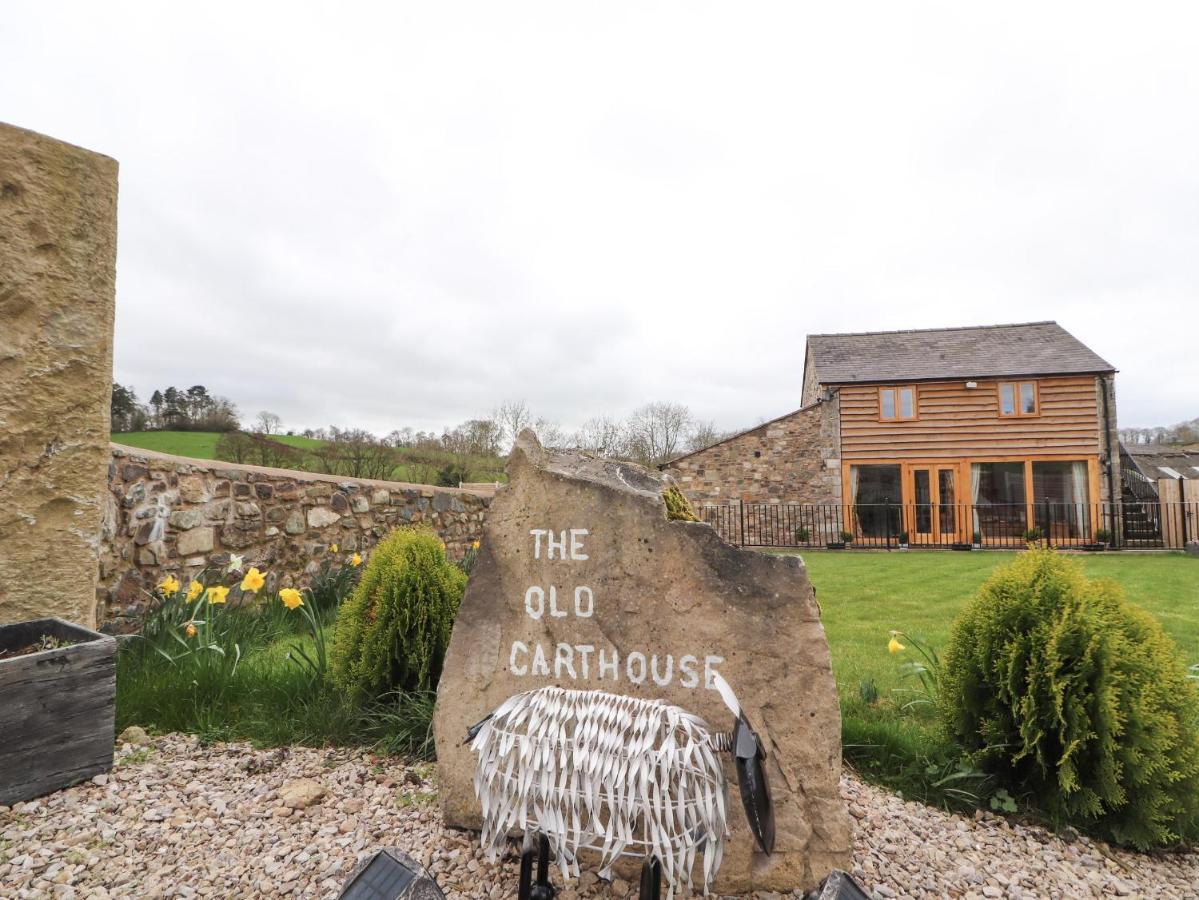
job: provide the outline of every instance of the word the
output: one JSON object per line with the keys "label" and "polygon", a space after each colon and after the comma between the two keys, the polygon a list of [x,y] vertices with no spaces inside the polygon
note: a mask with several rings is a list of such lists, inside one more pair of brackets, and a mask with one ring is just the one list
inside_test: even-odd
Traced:
{"label": "word the", "polygon": [[[545,537],[546,553],[546,559],[554,559],[556,553],[558,559],[585,560],[589,558],[587,554],[583,553],[582,538],[590,533],[588,529],[572,529],[558,531],[559,538],[555,540],[555,531],[546,529],[531,529],[530,534],[534,540],[534,559],[540,559],[542,550],[542,538]],[[567,552],[568,533],[569,535],[569,556]]]}

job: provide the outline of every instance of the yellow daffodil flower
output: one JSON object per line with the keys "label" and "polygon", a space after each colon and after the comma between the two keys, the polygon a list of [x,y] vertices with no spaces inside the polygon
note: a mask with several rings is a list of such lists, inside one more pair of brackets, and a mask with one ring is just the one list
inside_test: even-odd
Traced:
{"label": "yellow daffodil flower", "polygon": [[159,582],[157,588],[165,594],[174,594],[178,592],[180,588],[180,582],[173,576],[168,575]]}
{"label": "yellow daffodil flower", "polygon": [[476,540],[472,542],[471,547],[474,550],[478,550],[480,546],[480,541]]}
{"label": "yellow daffodil flower", "polygon": [[194,601],[203,593],[204,587],[202,583],[198,581],[192,580],[189,585],[186,597],[187,601],[192,602]]}
{"label": "yellow daffodil flower", "polygon": [[286,588],[279,591],[279,597],[282,602],[289,610],[293,610],[305,604],[300,591],[293,588]]}
{"label": "yellow daffodil flower", "polygon": [[339,552],[339,546],[336,542],[330,545],[330,552],[335,554]]}
{"label": "yellow daffodil flower", "polygon": [[209,604],[226,604],[227,598],[230,588],[222,586],[208,588],[206,595]]}
{"label": "yellow daffodil flower", "polygon": [[241,589],[244,591],[255,592],[261,589],[265,583],[265,575],[253,566],[246,574],[241,583]]}
{"label": "yellow daffodil flower", "polygon": [[899,653],[907,648],[893,635],[888,644],[888,651],[892,654]]}
{"label": "yellow daffodil flower", "polygon": [[190,638],[195,636],[197,632],[194,622],[188,622],[185,632],[186,636]]}
{"label": "yellow daffodil flower", "polygon": [[356,567],[361,566],[363,559],[360,554],[354,553],[351,559],[351,564]]}

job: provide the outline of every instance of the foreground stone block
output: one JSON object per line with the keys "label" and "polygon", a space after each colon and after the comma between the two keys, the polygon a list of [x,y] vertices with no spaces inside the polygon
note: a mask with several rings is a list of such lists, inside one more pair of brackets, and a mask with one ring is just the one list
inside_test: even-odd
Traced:
{"label": "foreground stone block", "polygon": [[95,625],[98,557],[103,497],[107,489],[109,411],[111,396],[117,200],[117,162],[111,158],[0,123],[0,624],[55,615],[89,626]]}
{"label": "foreground stone block", "polygon": [[833,869],[849,867],[851,844],[849,817],[840,793],[840,716],[829,653],[813,591],[800,559],[767,556],[728,545],[706,524],[667,520],[661,493],[668,479],[635,466],[542,450],[531,432],[523,433],[509,461],[510,485],[493,500],[480,551],[455,625],[440,686],[434,723],[444,815],[449,824],[475,828],[481,823],[472,785],[475,759],[463,740],[467,728],[515,693],[550,684],[661,699],[703,716],[715,730],[729,729],[733,720],[706,678],[715,669],[729,681],[768,749],[767,770],[776,806],[777,842],[770,858],[757,851],[740,807],[731,757],[726,757],[731,833],[714,891],[811,889]]}

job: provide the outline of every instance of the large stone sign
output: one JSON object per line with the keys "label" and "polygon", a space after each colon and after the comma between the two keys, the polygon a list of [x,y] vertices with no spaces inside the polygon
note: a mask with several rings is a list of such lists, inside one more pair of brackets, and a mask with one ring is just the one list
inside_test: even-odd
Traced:
{"label": "large stone sign", "polygon": [[472,785],[475,759],[463,740],[468,728],[513,694],[548,685],[662,699],[704,717],[715,730],[730,729],[733,720],[710,681],[715,670],[729,682],[769,752],[766,768],[775,804],[777,837],[773,856],[757,850],[736,796],[736,777],[731,757],[726,758],[731,834],[714,888],[717,892],[811,888],[834,867],[849,868],[851,845],[849,817],[840,793],[840,714],[827,643],[812,588],[799,558],[769,556],[729,546],[706,524],[668,519],[661,494],[670,479],[632,465],[543,450],[529,431],[519,438],[508,464],[510,483],[492,502],[480,551],[455,626],[440,686],[434,723],[444,815],[449,824],[475,828],[481,823]]}
{"label": "large stone sign", "polygon": [[57,615],[87,626],[95,625],[99,541],[108,467],[116,245],[117,163],[113,159],[30,132],[0,123],[0,623]]}

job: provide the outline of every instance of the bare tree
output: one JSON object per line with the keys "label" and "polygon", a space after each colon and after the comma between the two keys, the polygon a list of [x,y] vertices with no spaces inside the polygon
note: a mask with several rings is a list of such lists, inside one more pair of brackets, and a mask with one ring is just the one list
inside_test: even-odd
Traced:
{"label": "bare tree", "polygon": [[629,453],[634,459],[648,466],[654,466],[672,459],[682,451],[687,433],[693,421],[690,411],[685,405],[660,401],[646,404],[633,411],[628,421]]}
{"label": "bare tree", "polygon": [[606,416],[598,416],[587,420],[573,437],[573,444],[578,448],[605,457],[620,458],[627,456],[627,430],[625,425]]}
{"label": "bare tree", "polygon": [[491,417],[499,426],[503,441],[509,448],[521,431],[532,424],[532,417],[526,402],[522,400],[507,400],[494,410]]}
{"label": "bare tree", "polygon": [[552,448],[565,448],[570,442],[566,433],[558,423],[545,418],[538,418],[531,426],[543,447]]}
{"label": "bare tree", "polygon": [[276,414],[265,410],[259,412],[255,423],[257,432],[266,435],[278,434],[281,427],[281,418]]}
{"label": "bare tree", "polygon": [[694,422],[685,442],[685,450],[689,452],[707,448],[729,436],[728,432],[719,431],[712,422],[701,422]]}

